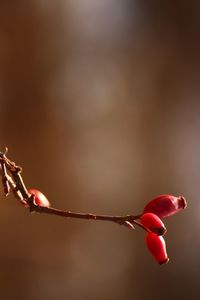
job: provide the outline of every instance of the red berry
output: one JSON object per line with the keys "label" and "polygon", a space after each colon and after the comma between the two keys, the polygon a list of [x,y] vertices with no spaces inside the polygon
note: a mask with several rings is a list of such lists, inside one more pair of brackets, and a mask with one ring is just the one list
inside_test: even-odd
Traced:
{"label": "red berry", "polygon": [[166,250],[166,244],[164,238],[153,233],[154,232],[149,232],[146,237],[146,241],[147,247],[150,252],[154,257],[159,264],[163,264],[168,262],[169,260]]}
{"label": "red berry", "polygon": [[164,224],[158,216],[152,213],[144,213],[141,217],[140,219],[141,223],[151,231],[157,234],[158,235],[164,235],[166,232],[167,231],[165,226]]}
{"label": "red berry", "polygon": [[29,194],[33,194],[34,196],[34,204],[39,206],[48,207],[50,206],[50,203],[44,194],[39,191],[40,190],[34,189],[30,189],[28,190]]}
{"label": "red berry", "polygon": [[161,218],[167,217],[172,215],[187,207],[187,203],[184,197],[180,196],[178,197],[171,195],[159,195],[148,203],[144,208],[143,213],[145,213],[150,212],[155,214]]}

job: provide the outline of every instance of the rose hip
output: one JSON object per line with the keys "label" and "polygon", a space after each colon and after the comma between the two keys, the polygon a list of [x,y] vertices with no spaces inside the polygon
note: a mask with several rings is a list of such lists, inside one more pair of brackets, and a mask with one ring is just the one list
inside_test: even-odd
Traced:
{"label": "rose hip", "polygon": [[158,216],[152,213],[145,213],[141,216],[140,220],[142,225],[144,225],[146,228],[155,233],[158,235],[164,235],[166,232],[167,231],[165,226],[164,224]]}
{"label": "rose hip", "polygon": [[143,213],[145,213],[150,212],[155,214],[159,217],[162,218],[167,217],[179,212],[181,210],[186,208],[187,207],[187,203],[185,198],[181,196],[177,197],[172,195],[159,195],[148,203],[144,208]]}
{"label": "rose hip", "polygon": [[34,189],[30,189],[28,190],[29,194],[33,194],[34,196],[34,204],[39,206],[48,207],[50,206],[50,203],[44,194],[39,191],[40,190]]}
{"label": "rose hip", "polygon": [[159,236],[152,232],[149,232],[146,237],[146,244],[148,249],[153,256],[160,265],[168,262],[169,260],[166,249],[166,244],[164,238],[161,236]]}

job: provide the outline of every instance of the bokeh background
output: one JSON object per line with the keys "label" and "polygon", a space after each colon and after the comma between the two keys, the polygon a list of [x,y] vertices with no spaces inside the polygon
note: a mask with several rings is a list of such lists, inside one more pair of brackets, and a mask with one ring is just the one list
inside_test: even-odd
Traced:
{"label": "bokeh background", "polygon": [[200,73],[199,47],[200,29],[200,1],[188,1],[61,0],[7,1],[1,0],[0,5],[0,138],[1,152],[7,145],[10,158],[23,167],[23,174],[27,186],[40,189],[47,195],[53,206],[74,211],[108,214],[138,214],[147,201],[157,195],[165,193],[186,196],[189,209],[165,221],[169,232],[166,237],[170,263],[160,267],[148,253],[144,241],[144,232],[138,228],[134,231],[109,223],[64,219],[52,216],[29,214],[27,210],[20,206],[12,195],[5,199],[1,187],[0,206],[0,293],[2,299],[72,300],[171,299],[197,299],[199,295],[200,243],[199,226],[200,204],[199,200],[200,184]]}

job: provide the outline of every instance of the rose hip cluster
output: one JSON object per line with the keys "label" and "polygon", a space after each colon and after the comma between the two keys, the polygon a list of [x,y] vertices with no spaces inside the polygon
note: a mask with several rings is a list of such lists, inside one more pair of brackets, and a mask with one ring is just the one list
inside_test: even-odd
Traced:
{"label": "rose hip cluster", "polygon": [[12,192],[17,199],[24,207],[29,208],[30,212],[42,213],[61,217],[89,220],[106,221],[113,222],[116,224],[123,225],[134,230],[134,225],[136,225],[143,229],[147,232],[145,240],[148,249],[158,263],[161,264],[167,263],[169,260],[166,249],[166,245],[163,236],[166,232],[166,228],[161,219],[173,215],[186,208],[187,204],[185,198],[181,196],[177,197],[172,195],[162,195],[158,196],[146,204],[141,215],[119,215],[115,216],[111,215],[103,215],[88,213],[73,212],[52,207],[45,195],[36,189],[27,189],[22,177],[22,168],[16,165],[15,163],[8,159],[7,154],[8,151],[6,147],[5,152],[0,152],[0,176],[1,182],[5,196],[8,196]]}
{"label": "rose hip cluster", "polygon": [[[135,221],[135,223],[143,227],[147,232],[145,239],[147,247],[150,252],[154,257],[159,264],[161,265],[168,262],[169,260],[166,249],[166,244],[163,236],[167,231],[165,226],[161,219],[172,215],[177,213],[183,209],[186,208],[187,204],[185,198],[181,196],[177,197],[172,195],[159,195],[148,203],[144,208],[142,214],[138,217],[140,222]],[[44,207],[50,207],[50,203],[46,197],[43,193],[36,189],[29,189],[28,192],[30,196],[33,200],[34,205]],[[96,215],[94,219],[99,219]],[[28,207],[27,202],[24,206]]]}
{"label": "rose hip cluster", "polygon": [[169,260],[166,249],[166,244],[163,236],[166,232],[166,228],[164,224],[161,220],[161,218],[165,218],[177,213],[183,209],[186,208],[187,204],[185,198],[181,196],[177,197],[172,195],[159,195],[148,203],[144,208],[143,212],[140,218],[141,223],[147,231],[146,239],[146,243],[147,247],[150,252],[154,257],[159,264],[163,264],[168,262]]}

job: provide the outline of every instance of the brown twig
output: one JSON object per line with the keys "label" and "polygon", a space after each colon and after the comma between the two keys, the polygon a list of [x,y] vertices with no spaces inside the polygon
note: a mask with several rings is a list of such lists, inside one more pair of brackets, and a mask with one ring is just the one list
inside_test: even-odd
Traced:
{"label": "brown twig", "polygon": [[5,195],[8,195],[11,189],[17,199],[23,204],[30,209],[31,212],[43,213],[48,214],[59,216],[67,218],[73,218],[89,220],[93,220],[108,221],[116,223],[134,229],[134,224],[138,226],[147,231],[149,230],[139,222],[140,215],[110,216],[112,215],[102,215],[87,213],[77,213],[69,211],[57,209],[58,208],[39,206],[34,203],[34,196],[30,195],[24,183],[22,176],[21,177],[22,168],[18,166],[13,162],[7,158],[6,153],[7,155],[7,148],[5,153],[0,152],[0,164],[1,168],[0,171],[2,178],[2,183],[4,190]]}

